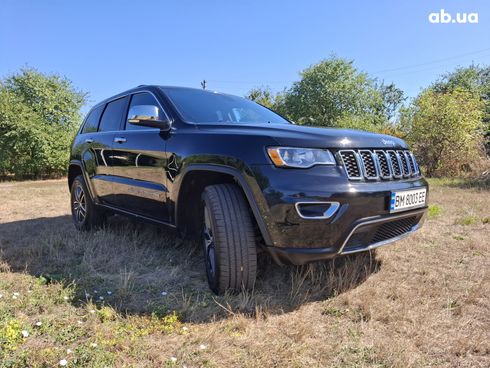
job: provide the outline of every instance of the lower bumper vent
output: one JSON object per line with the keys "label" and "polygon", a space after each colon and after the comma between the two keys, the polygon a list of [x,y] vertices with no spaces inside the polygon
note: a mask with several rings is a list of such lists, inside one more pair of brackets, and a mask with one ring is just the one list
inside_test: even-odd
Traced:
{"label": "lower bumper vent", "polygon": [[358,249],[366,248],[372,245],[398,237],[408,233],[413,230],[414,226],[419,222],[420,218],[419,216],[411,216],[379,224],[362,226],[353,233],[344,247],[343,252],[347,252],[354,251]]}

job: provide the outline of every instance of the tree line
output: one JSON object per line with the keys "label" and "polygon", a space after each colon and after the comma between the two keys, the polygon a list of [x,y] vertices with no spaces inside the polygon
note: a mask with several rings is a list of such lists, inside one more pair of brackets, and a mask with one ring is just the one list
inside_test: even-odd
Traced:
{"label": "tree line", "polygon": [[[388,134],[404,138],[411,146],[427,176],[451,176],[478,175],[488,170],[490,147],[490,67],[474,65],[459,68],[440,77],[415,98],[409,101],[402,90],[392,83],[381,82],[358,70],[352,61],[336,57],[330,57],[303,70],[299,76],[299,80],[279,93],[275,93],[268,87],[253,88],[246,97],[274,110],[298,124],[338,128],[351,128]],[[48,75],[31,68],[25,68],[0,80],[0,178],[12,178],[16,179],[60,177],[66,174],[69,149],[73,138],[82,120],[80,109],[87,103],[87,93],[78,90],[69,79],[58,75]]]}
{"label": "tree line", "polygon": [[247,97],[282,114],[297,124],[341,128],[351,128],[393,135],[404,139],[409,143],[426,175],[437,177],[449,177],[488,174],[490,146],[490,66],[473,65],[462,67],[441,76],[428,87],[421,91],[417,97],[409,101],[402,90],[392,83],[388,84],[378,81],[367,74],[356,69],[352,61],[336,57],[330,57],[303,70],[298,81],[279,93],[273,93],[269,87],[254,88],[248,93]]}

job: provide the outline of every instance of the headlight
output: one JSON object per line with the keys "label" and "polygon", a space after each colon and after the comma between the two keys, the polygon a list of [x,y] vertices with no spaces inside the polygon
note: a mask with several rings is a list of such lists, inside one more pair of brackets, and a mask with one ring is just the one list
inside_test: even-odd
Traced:
{"label": "headlight", "polygon": [[317,165],[337,165],[333,155],[329,150],[323,149],[298,148],[290,147],[268,147],[267,150],[268,154],[275,166],[280,167],[307,168]]}

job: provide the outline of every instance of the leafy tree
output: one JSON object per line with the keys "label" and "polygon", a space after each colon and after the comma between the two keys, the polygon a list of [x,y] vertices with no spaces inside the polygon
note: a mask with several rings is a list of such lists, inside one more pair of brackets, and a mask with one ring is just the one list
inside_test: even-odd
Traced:
{"label": "leafy tree", "polygon": [[284,92],[275,93],[268,87],[262,87],[260,88],[255,88],[251,89],[245,97],[260,104],[281,114],[286,115],[286,112],[284,108]]}
{"label": "leafy tree", "polygon": [[419,163],[425,168],[427,176],[456,176],[471,170],[481,157],[482,139],[482,103],[479,97],[470,92],[457,88],[450,92],[440,93],[430,88],[421,93],[410,108],[403,111],[400,121],[400,125],[406,134],[406,138],[416,153]]}
{"label": "leafy tree", "polygon": [[464,67],[458,68],[453,72],[444,75],[431,86],[436,92],[445,93],[453,91],[456,89],[462,89],[480,98],[483,103],[483,122],[486,128],[486,142],[487,154],[490,154],[490,66],[483,67],[478,65],[471,65],[468,67]]}
{"label": "leafy tree", "polygon": [[13,175],[18,178],[30,177],[34,178],[64,175],[66,168],[69,148],[73,135],[81,120],[80,109],[85,102],[86,95],[74,89],[70,81],[57,75],[45,75],[33,69],[23,69],[17,74],[10,76],[0,83],[0,176],[6,176]]}
{"label": "leafy tree", "polygon": [[382,126],[386,120],[383,116],[383,98],[380,91],[376,89],[374,81],[365,74],[360,72],[353,66],[353,62],[335,57],[331,57],[300,72],[301,80],[297,82],[287,91],[284,101],[286,111],[292,119],[302,124],[322,126],[349,126],[358,127],[361,121],[361,127],[370,129],[374,126]]}
{"label": "leafy tree", "polygon": [[273,93],[270,88],[266,87],[267,88],[255,88],[251,89],[245,97],[260,104],[264,106],[272,109],[275,103],[275,97]]}
{"label": "leafy tree", "polygon": [[398,112],[402,106],[406,99],[402,90],[397,87],[394,83],[386,84],[385,85],[383,81],[377,88],[381,94],[383,102],[383,109],[382,113],[386,118],[389,121],[395,118]]}

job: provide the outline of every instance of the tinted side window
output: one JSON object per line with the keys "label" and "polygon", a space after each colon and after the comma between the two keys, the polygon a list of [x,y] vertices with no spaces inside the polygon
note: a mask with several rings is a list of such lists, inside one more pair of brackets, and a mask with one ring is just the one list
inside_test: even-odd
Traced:
{"label": "tinted side window", "polygon": [[[128,114],[132,107],[142,105],[152,105],[157,107],[159,112],[159,118],[162,118],[163,113],[158,102],[152,94],[144,92],[138,93],[132,96],[128,112]],[[128,123],[126,117],[126,130],[135,130],[148,129],[152,129],[152,128],[141,126],[135,125]]]}
{"label": "tinted side window", "polygon": [[125,109],[126,105],[127,98],[122,98],[111,102],[107,104],[102,117],[99,127],[99,132],[108,131],[115,131],[120,130],[120,126]]}
{"label": "tinted side window", "polygon": [[105,105],[101,105],[91,110],[87,116],[85,120],[85,123],[82,130],[81,134],[96,132],[98,127],[98,125],[104,106]]}

